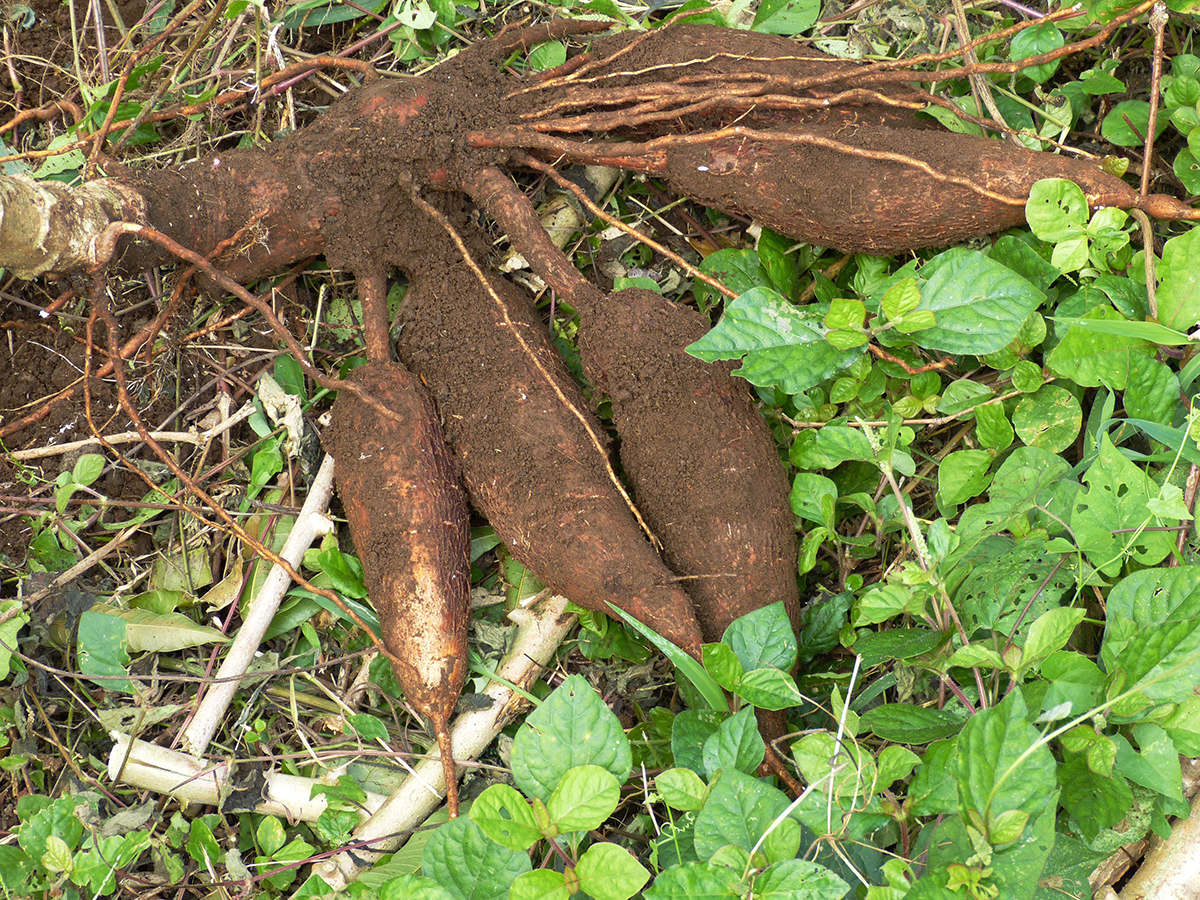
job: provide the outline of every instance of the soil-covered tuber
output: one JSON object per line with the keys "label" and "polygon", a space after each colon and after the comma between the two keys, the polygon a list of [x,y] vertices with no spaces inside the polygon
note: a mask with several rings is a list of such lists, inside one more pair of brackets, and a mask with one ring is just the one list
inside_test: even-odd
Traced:
{"label": "soil-covered tuber", "polygon": [[451,815],[457,815],[457,789],[448,723],[467,676],[467,634],[470,606],[469,519],[454,460],[447,449],[434,407],[421,383],[401,365],[375,361],[354,371],[350,376],[395,415],[383,415],[347,390],[339,393],[323,443],[336,462],[336,482],[371,599],[378,614],[384,644],[391,654],[396,677],[409,703],[432,723],[442,756]]}

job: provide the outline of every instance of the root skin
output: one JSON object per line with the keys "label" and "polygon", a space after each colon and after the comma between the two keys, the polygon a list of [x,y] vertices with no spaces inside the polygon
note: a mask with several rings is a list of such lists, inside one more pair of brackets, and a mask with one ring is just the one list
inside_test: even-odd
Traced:
{"label": "root skin", "polygon": [[746,384],[730,377],[731,364],[708,364],[686,354],[685,347],[708,331],[707,319],[699,312],[675,304],[653,291],[627,290],[608,295],[599,306],[580,305],[580,349],[589,376],[611,396],[615,424],[621,436],[621,459],[638,506],[664,544],[663,557],[695,602],[705,641],[718,641],[734,618],[781,600],[795,623],[799,610],[796,570],[797,546],[788,479],[770,431],[752,403]]}
{"label": "root skin", "polygon": [[[495,304],[461,267],[454,267],[441,282],[419,281],[411,287],[400,313],[404,323],[398,348],[401,359],[431,387],[473,504],[489,521],[511,552],[553,589],[587,608],[608,613],[608,601],[625,610],[692,655],[698,656],[702,637],[690,600],[652,547],[608,479],[604,463],[584,430],[511,334]],[[560,389],[582,411],[589,406],[552,346],[527,295],[501,278],[490,275],[491,285],[507,306],[509,318]],[[474,338],[469,345],[460,339],[465,323],[471,323]],[[603,433],[598,422],[591,419],[594,432]]]}
{"label": "root skin", "polygon": [[370,596],[378,614],[384,643],[392,656],[394,670],[408,702],[431,722],[442,750],[451,816],[458,815],[453,759],[448,750],[448,725],[467,675],[467,632],[470,608],[469,519],[465,499],[433,405],[421,383],[399,364],[374,362],[359,368],[350,376],[401,418],[402,422],[382,416],[349,391],[341,391],[332,411],[333,423],[324,436],[325,447],[335,459],[337,485]]}

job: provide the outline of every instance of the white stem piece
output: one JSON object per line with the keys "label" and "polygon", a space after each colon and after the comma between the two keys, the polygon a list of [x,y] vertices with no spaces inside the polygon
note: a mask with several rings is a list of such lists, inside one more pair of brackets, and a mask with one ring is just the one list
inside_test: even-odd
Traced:
{"label": "white stem piece", "polygon": [[[228,795],[235,772],[230,762],[212,762],[132,738],[115,730],[111,735],[114,741],[108,762],[109,777],[131,786],[170,795],[180,801],[218,806],[222,796]],[[322,779],[307,778],[276,772],[267,774],[263,801],[255,807],[256,812],[278,816],[289,821],[315,821],[328,806],[325,795],[310,796],[315,785],[335,784],[339,772],[335,770]],[[361,814],[364,819],[384,805],[387,798],[380,794],[367,793]]]}
{"label": "white stem piece", "polygon": [[[290,578],[284,569],[277,565],[271,570],[256,597],[250,602],[243,622],[216,675],[217,681],[209,686],[182,738],[182,748],[193,756],[202,757],[225,714],[238,688],[241,678],[247,671],[290,583]],[[311,485],[306,499],[280,554],[294,569],[299,566],[304,553],[316,537],[326,534],[333,526],[324,514],[332,494],[334,467],[333,457],[326,455]]]}
{"label": "white stem piece", "polygon": [[[490,708],[463,713],[450,729],[455,760],[475,759],[488,747],[499,733],[521,710],[526,702],[507,682],[526,690],[536,679],[574,623],[575,617],[566,612],[567,599],[554,595],[527,609],[515,609],[508,617],[520,626],[514,645],[497,670],[497,678],[483,693],[492,699]],[[442,764],[439,756],[434,755],[421,761],[413,772],[374,814],[357,828],[352,839],[356,848],[353,854],[345,851],[314,866],[314,871],[338,891],[354,880],[384,853],[394,851],[441,804],[445,791]]]}

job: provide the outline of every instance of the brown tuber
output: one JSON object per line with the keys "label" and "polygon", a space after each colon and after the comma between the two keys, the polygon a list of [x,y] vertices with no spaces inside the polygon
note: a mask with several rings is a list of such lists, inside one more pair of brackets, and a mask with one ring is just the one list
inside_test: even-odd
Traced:
{"label": "brown tuber", "polygon": [[384,643],[406,700],[432,723],[444,766],[450,816],[457,816],[458,804],[456,778],[448,725],[467,675],[467,633],[470,608],[469,523],[467,506],[432,403],[418,380],[402,366],[388,362],[372,362],[349,375],[395,416],[384,415],[347,390],[340,392],[322,440],[336,463],[336,482],[357,552],[363,564],[365,583],[378,614]]}

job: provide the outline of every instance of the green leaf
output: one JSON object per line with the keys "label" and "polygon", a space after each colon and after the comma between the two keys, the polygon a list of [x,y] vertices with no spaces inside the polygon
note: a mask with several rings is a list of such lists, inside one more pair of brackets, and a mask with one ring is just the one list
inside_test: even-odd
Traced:
{"label": "green leaf", "polygon": [[742,882],[736,873],[728,868],[705,862],[688,862],[666,869],[658,875],[652,887],[645,891],[645,900],[740,900],[743,896]]}
{"label": "green leaf", "polygon": [[790,859],[775,863],[759,874],[754,881],[753,896],[759,900],[841,900],[849,894],[850,888],[848,884],[824,866],[804,859]]}
{"label": "green leaf", "polygon": [[758,32],[790,36],[804,32],[813,26],[820,12],[820,0],[763,0],[759,7],[751,30]]}
{"label": "green leaf", "polygon": [[1200,683],[1200,617],[1178,621],[1169,621],[1153,629],[1139,629],[1128,641],[1109,669],[1109,683],[1123,685],[1122,693],[1138,692],[1153,701],[1179,703],[1192,694],[1194,684]]}
{"label": "green leaf", "polygon": [[1133,727],[1133,736],[1140,750],[1135,752],[1130,744],[1120,735],[1113,736],[1117,746],[1116,770],[1131,781],[1165,796],[1180,801],[1184,801],[1180,755],[1168,734],[1156,724],[1143,722]]}
{"label": "green leaf", "polygon": [[876,788],[876,764],[874,758],[857,744],[844,741],[839,750],[835,734],[825,731],[808,734],[793,746],[793,756],[807,784],[814,785],[823,792],[844,798],[861,798],[872,795]]}
{"label": "green leaf", "polygon": [[96,454],[84,454],[76,462],[72,471],[72,479],[75,484],[90,486],[101,476],[107,462],[103,456]]}
{"label": "green leaf", "polygon": [[862,350],[837,350],[824,339],[828,330],[821,319],[791,305],[776,292],[768,288],[757,287],[742,294],[728,305],[719,323],[706,335],[686,348],[689,354],[706,361],[743,359],[743,364],[735,373],[757,385],[778,387],[788,393],[801,393],[848,366],[864,354]]}
{"label": "green leaf", "polygon": [[1098,700],[1105,681],[1105,675],[1093,661],[1076,652],[1059,651],[1048,656],[1041,666],[1041,675],[1051,684],[1042,705],[1042,709],[1052,709],[1064,703],[1070,704],[1068,715],[1078,715],[1094,707]]}
{"label": "green leaf", "polygon": [[615,776],[608,770],[595,765],[576,766],[566,772],[546,803],[551,820],[557,825],[560,831],[588,831],[599,828],[614,812],[620,800],[620,784]]}
{"label": "green leaf", "polygon": [[268,815],[263,817],[255,832],[256,841],[262,854],[269,857],[276,853],[287,841],[284,829],[278,818],[274,816]]}
{"label": "green leaf", "polygon": [[99,605],[90,610],[93,614],[109,616],[123,623],[128,649],[133,652],[170,652],[211,643],[219,643],[229,640],[220,631],[210,626],[200,625],[181,613],[155,613],[148,610],[128,609]]}
{"label": "green leaf", "polygon": [[956,734],[963,726],[963,719],[944,710],[906,704],[892,703],[869,710],[862,715],[861,726],[871,731],[884,740],[900,744],[923,745]]}
{"label": "green leaf", "polygon": [[796,661],[797,646],[795,634],[782,600],[740,616],[726,630],[721,642],[732,649],[740,662],[744,672],[771,666],[788,672]]}
{"label": "green leaf", "polygon": [[1161,323],[1173,329],[1187,330],[1200,321],[1200,228],[1193,227],[1190,231],[1166,241],[1161,261],[1157,266],[1158,287],[1156,295]]}
{"label": "green leaf", "polygon": [[921,308],[933,312],[937,320],[937,326],[919,332],[916,338],[922,348],[957,354],[981,355],[1002,349],[1015,338],[1029,315],[1045,301],[1045,294],[1033,284],[994,260],[977,252],[959,248],[945,252],[929,262],[921,271],[928,278],[921,290]]}
{"label": "green leaf", "polygon": [[22,628],[31,620],[27,612],[22,611],[22,603],[19,599],[0,601],[0,618],[8,617],[0,625],[0,682],[6,679],[10,673],[10,669],[13,649],[17,647],[17,637]]}
{"label": "green leaf", "polygon": [[379,888],[377,895],[378,900],[455,900],[454,896],[432,880],[421,876],[406,874],[386,880]]}
{"label": "green leaf", "polygon": [[1082,608],[1063,607],[1049,610],[1039,616],[1030,627],[1026,639],[1020,666],[1026,670],[1036,667],[1054,652],[1063,648],[1079,623],[1086,616],[1086,611]]}
{"label": "green leaf", "polygon": [[528,801],[511,786],[503,784],[493,784],[483,791],[470,808],[469,817],[483,832],[491,840],[514,851],[529,850],[542,836]]}
{"label": "green leaf", "polygon": [[1101,438],[1098,456],[1083,477],[1089,488],[1077,496],[1071,516],[1071,526],[1079,545],[1094,566],[1109,576],[1117,575],[1128,557],[1144,565],[1156,565],[1171,553],[1174,543],[1173,532],[1142,530],[1178,524],[1172,520],[1163,520],[1149,514],[1147,502],[1160,494],[1157,484],[1118,451],[1106,433]]}
{"label": "green leaf", "polygon": [[1019,402],[1013,415],[1013,424],[1017,435],[1027,446],[1044,449],[1057,454],[1074,442],[1082,425],[1082,409],[1077,398],[1066,389],[1053,384],[1045,384],[1034,394],[1024,396]]}
{"label": "green leaf", "polygon": [[986,450],[962,450],[947,454],[938,468],[938,500],[944,508],[958,505],[983,493],[991,481],[990,468],[994,455]]}
{"label": "green leaf", "polygon": [[791,497],[792,510],[799,516],[817,525],[825,525],[830,524],[824,510],[825,498],[835,502],[838,495],[837,485],[830,479],[814,473],[799,472],[793,482]]}
{"label": "green leaf", "polygon": [[655,779],[656,790],[661,794],[665,803],[672,808],[683,811],[696,811],[702,808],[707,792],[707,787],[697,773],[687,768],[673,768],[660,773]]}
{"label": "green leaf", "polygon": [[[1142,100],[1127,100],[1116,104],[1104,118],[1101,124],[1101,133],[1106,140],[1120,147],[1142,147],[1149,128],[1149,103]],[[1167,126],[1168,120],[1166,116],[1158,116],[1155,137],[1159,136]]]}
{"label": "green leaf", "polygon": [[846,298],[840,298],[832,300],[824,320],[826,326],[830,329],[853,330],[860,330],[865,326],[866,309],[861,300]]}
{"label": "green leaf", "polygon": [[685,710],[676,716],[672,724],[671,743],[671,751],[676,765],[690,769],[698,773],[704,772],[703,755],[703,747],[711,735],[715,734],[722,720],[722,716],[711,710]]}
{"label": "green leaf", "polygon": [[590,846],[580,858],[575,868],[575,873],[581,889],[595,900],[630,900],[650,879],[650,872],[638,862],[636,858],[623,848],[613,843],[597,843]]}
{"label": "green leaf", "polygon": [[795,680],[788,673],[772,668],[758,668],[744,675],[737,688],[736,693],[747,702],[760,709],[779,710],[803,704],[805,699],[798,689]]}
{"label": "green leaf", "polygon": [[753,708],[749,706],[723,721],[717,731],[707,739],[701,752],[706,774],[710,779],[721,769],[735,769],[742,772],[753,774],[765,758],[765,744],[759,732]]}
{"label": "green leaf", "polygon": [[1102,384],[1114,390],[1125,390],[1130,370],[1137,357],[1153,357],[1155,349],[1146,339],[1091,326],[1116,326],[1123,331],[1129,326],[1153,324],[1128,322],[1118,312],[1106,306],[1091,310],[1080,319],[1075,319],[1060,342],[1046,357],[1046,365],[1054,374],[1068,378],[1082,386],[1098,386]]}
{"label": "green leaf", "polygon": [[[126,649],[126,622],[105,612],[90,610],[80,615],[77,643],[80,672],[87,678],[103,678],[128,674],[129,655]],[[126,679],[102,680],[97,682],[104,690],[133,693],[133,685]]]}
{"label": "green leaf", "polygon": [[516,878],[531,870],[530,857],[525,853],[504,847],[488,839],[481,829],[468,818],[459,817],[438,828],[427,842],[422,858],[422,873],[437,883],[457,900],[503,900],[509,896],[509,890]]}
{"label": "green leaf", "polygon": [[1180,386],[1178,376],[1164,363],[1157,359],[1138,356],[1134,358],[1124,399],[1125,411],[1130,418],[1147,420],[1169,425],[1174,421],[1175,413],[1180,405]]}
{"label": "green leaf", "polygon": [[[1027,28],[1014,36],[1010,44],[1009,57],[1014,62],[1055,50],[1064,45],[1064,38],[1061,31],[1052,23],[1045,23]],[[1027,67],[1021,70],[1021,74],[1038,83],[1042,83],[1051,77],[1058,68],[1059,61],[1055,60],[1051,62]]]}
{"label": "green leaf", "polygon": [[998,451],[1004,451],[1011,445],[1015,435],[1013,427],[1005,413],[1003,405],[998,404],[980,405],[975,409],[976,437],[981,446],[987,449]]}
{"label": "green leaf", "polygon": [[537,869],[520,875],[514,882],[510,892],[506,895],[509,900],[569,900],[571,892],[567,889],[563,873],[548,869]]}
{"label": "green leaf", "polygon": [[1028,723],[1021,691],[1012,691],[998,706],[979,712],[968,720],[960,736],[952,767],[957,783],[963,813],[976,812],[988,822],[1006,811],[1019,809],[1034,817],[1053,808],[1056,785],[1054,757],[1044,744],[1033,749],[1040,737],[1038,731]]}
{"label": "green leaf", "polygon": [[[701,271],[719,281],[736,294],[741,295],[770,282],[770,275],[755,251],[739,249],[721,249],[707,256],[700,265]],[[696,280],[694,291],[698,307],[704,312],[721,301],[724,297],[702,281]]]}
{"label": "green leaf", "polygon": [[1031,189],[1026,205],[1026,218],[1031,230],[1039,239],[1055,244],[1080,237],[1089,217],[1088,203],[1082,189],[1073,182],[1063,179],[1051,178],[1037,181]]}
{"label": "green leaf", "polygon": [[536,71],[542,71],[557,67],[566,61],[566,46],[560,41],[552,41],[537,45],[530,51],[528,56],[530,67]]}
{"label": "green leaf", "polygon": [[565,774],[575,766],[595,765],[608,770],[622,783],[631,775],[632,758],[629,742],[618,719],[580,675],[572,675],[529,715],[513,741],[511,764],[516,785],[525,795],[546,801]]}
{"label": "green leaf", "polygon": [[744,673],[744,669],[733,650],[725,644],[710,644],[702,645],[702,659],[705,670],[721,687],[731,691],[735,690]]}
{"label": "green leaf", "polygon": [[869,668],[891,661],[911,659],[933,651],[945,643],[948,637],[939,632],[921,628],[897,628],[884,631],[861,633],[853,646],[854,651],[862,656],[863,666]]}
{"label": "green leaf", "polygon": [[704,807],[697,815],[695,823],[695,848],[701,858],[711,858],[722,846],[731,845],[750,851],[768,827],[788,806],[787,798],[782,792],[747,774],[733,769],[723,770],[711,786],[709,798]]}

